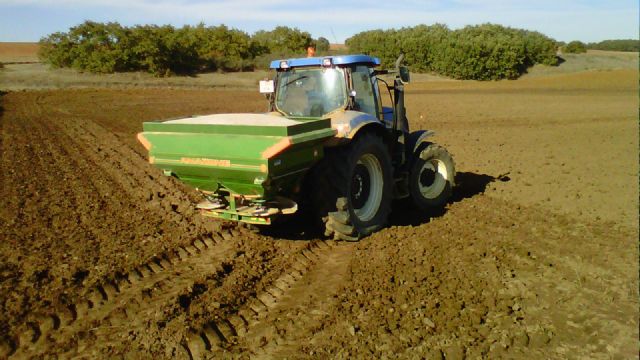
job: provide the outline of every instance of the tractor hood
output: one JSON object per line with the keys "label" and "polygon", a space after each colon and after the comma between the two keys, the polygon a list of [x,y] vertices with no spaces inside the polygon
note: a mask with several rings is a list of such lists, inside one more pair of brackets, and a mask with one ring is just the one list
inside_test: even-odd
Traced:
{"label": "tractor hood", "polygon": [[335,134],[328,119],[290,119],[272,114],[220,114],[190,117],[159,122],[143,122],[143,132],[138,134],[138,139],[149,152],[149,162],[163,170],[165,174],[175,176],[189,185],[201,190],[213,192],[223,188],[234,194],[267,199],[276,193],[292,187],[291,182],[299,181],[302,173],[322,157],[322,143]]}

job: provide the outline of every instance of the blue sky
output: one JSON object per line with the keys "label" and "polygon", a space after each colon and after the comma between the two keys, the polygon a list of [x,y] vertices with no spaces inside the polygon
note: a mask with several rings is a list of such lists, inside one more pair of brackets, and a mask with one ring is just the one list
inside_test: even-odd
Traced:
{"label": "blue sky", "polygon": [[269,30],[278,25],[285,25],[307,31],[315,38],[323,36],[333,42],[341,43],[350,36],[364,30],[410,26],[421,24],[443,23],[454,29],[468,25],[489,22],[515,27],[539,31],[561,41],[580,40],[588,42],[619,38],[638,38],[639,26],[638,0],[486,0],[482,1],[464,0],[422,0],[352,1],[326,0],[322,1],[286,0],[0,0],[0,41],[35,41],[52,32],[63,31],[86,20],[105,22],[116,21],[124,25],[149,24],[170,24],[177,26],[202,22],[208,25],[223,24],[252,33],[261,29]]}

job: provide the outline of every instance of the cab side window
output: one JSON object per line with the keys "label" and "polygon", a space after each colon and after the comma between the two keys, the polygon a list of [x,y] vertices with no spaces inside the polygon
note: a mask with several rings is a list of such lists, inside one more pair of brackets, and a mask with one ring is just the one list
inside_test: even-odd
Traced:
{"label": "cab side window", "polygon": [[353,89],[356,92],[355,99],[356,110],[370,114],[375,117],[378,117],[377,113],[376,98],[370,74],[370,69],[366,66],[359,65],[352,69],[352,77]]}

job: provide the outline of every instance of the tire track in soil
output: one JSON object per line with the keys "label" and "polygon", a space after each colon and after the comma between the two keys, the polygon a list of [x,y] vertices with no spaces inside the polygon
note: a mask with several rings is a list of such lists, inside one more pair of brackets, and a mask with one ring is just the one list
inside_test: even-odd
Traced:
{"label": "tire track in soil", "polygon": [[[169,283],[161,283],[156,296],[152,292],[140,308],[151,306],[149,311],[119,311],[114,314],[110,321],[93,332],[86,342],[97,358],[107,354],[114,355],[111,349],[115,348],[115,354],[131,356],[136,356],[135,349],[143,356],[150,354],[162,354],[168,358],[189,358],[188,349],[182,339],[191,323],[200,323],[199,318],[205,319],[208,313],[216,318],[225,317],[229,310],[246,302],[246,293],[253,293],[262,286],[263,280],[274,277],[273,272],[278,270],[282,260],[305,251],[309,244],[298,244],[281,248],[266,255],[257,249],[249,255],[252,250],[262,247],[261,242],[271,248],[272,244],[259,238],[257,241],[236,249],[233,259],[223,262],[218,262],[216,277],[206,276],[196,271],[190,285],[179,291],[174,286],[175,280],[171,279]],[[249,276],[257,267],[265,270],[257,275]],[[128,351],[121,353],[123,344]],[[79,351],[81,355],[89,354],[85,351]],[[285,268],[289,265],[285,259]],[[226,302],[222,306],[217,302]]]}
{"label": "tire track in soil", "polygon": [[[73,127],[73,131],[77,134],[74,134],[88,143],[97,143],[99,139],[103,138],[102,135],[108,136],[112,136],[112,134],[108,134],[97,124],[90,122],[86,122],[76,127]],[[139,170],[137,174],[131,174],[131,178],[140,179],[147,179],[147,177],[153,179],[149,172],[145,172],[141,175]],[[124,156],[118,157],[115,155],[118,159],[127,159],[131,156],[130,151],[123,151],[123,147],[118,147],[116,151]],[[145,186],[150,187],[150,185],[154,185],[154,183],[150,181],[146,181],[140,186]],[[221,324],[217,326],[213,325],[221,335],[223,333],[219,329],[223,328]],[[238,326],[239,322],[235,321],[231,322],[227,321],[225,322],[233,328],[232,322]],[[313,252],[309,251],[305,253],[309,257],[313,257]],[[286,280],[281,278],[280,280],[286,287]],[[225,333],[229,334],[231,332],[236,333],[236,330],[230,330]],[[105,167],[106,172],[113,169],[110,167]],[[271,293],[278,294],[277,290],[272,289]],[[139,168],[126,166],[124,168],[135,169]],[[105,148],[104,144],[97,144],[103,149]],[[115,173],[113,177],[117,176],[120,173]],[[293,279],[293,277],[288,277],[285,279]],[[260,295],[264,297],[269,295]],[[92,130],[88,130],[91,126]],[[229,338],[228,334],[225,338]],[[299,274],[297,271],[295,274]],[[166,185],[164,188],[167,189]]]}
{"label": "tire track in soil", "polygon": [[[349,268],[356,244],[350,243],[338,243],[336,247],[318,257],[316,266],[311,268],[304,278],[297,282],[281,300],[268,316],[269,320],[264,321],[252,331],[244,342],[248,345],[250,351],[255,351],[255,357],[261,359],[279,359],[300,356],[298,350],[299,344],[307,341],[316,330],[322,327],[325,322],[333,313],[339,299],[338,295],[345,284],[349,279]],[[274,334],[272,339],[267,338],[270,334]]]}
{"label": "tire track in soil", "polygon": [[91,353],[83,339],[90,338],[92,342],[98,337],[110,337],[114,334],[109,329],[121,329],[126,333],[138,327],[144,327],[144,319],[164,304],[173,300],[185,289],[190,287],[198,277],[210,274],[225,275],[221,265],[233,256],[235,248],[234,238],[238,236],[226,231],[209,238],[197,240],[192,244],[162,255],[113,281],[108,281],[87,290],[87,296],[62,311],[40,317],[39,321],[30,325],[28,329],[16,335],[12,358],[28,358],[40,356],[64,348],[72,349],[58,355],[65,357],[97,355]]}
{"label": "tire track in soil", "polygon": [[[153,181],[153,176],[147,171],[137,171],[139,167],[134,166],[132,162],[128,161],[132,156],[130,149],[123,151],[123,147],[116,147],[110,146],[109,141],[99,141],[113,136],[105,131],[98,125],[90,121],[86,121],[75,126],[65,128],[70,138],[82,140],[83,143],[90,144],[102,150],[104,156],[106,151],[107,153],[105,157],[112,166],[102,166],[103,170],[109,173],[113,179],[117,179],[122,178],[125,183],[121,187],[132,188],[134,184],[125,184],[130,179],[136,179],[142,187],[147,188],[160,187]],[[85,156],[89,157],[93,157],[96,163],[102,164],[99,159],[95,156],[95,152],[85,151]],[[129,171],[129,176],[123,176],[123,170]],[[313,256],[313,252],[307,252],[309,257]],[[163,186],[164,190],[168,190],[170,186]],[[271,291],[277,294],[276,290]],[[116,138],[114,142],[119,142]],[[97,333],[94,336],[99,337]],[[130,195],[138,195],[134,193]],[[141,181],[142,179],[147,181]],[[158,194],[158,192],[153,193]]]}
{"label": "tire track in soil", "polygon": [[[26,185],[3,184],[3,191],[15,191],[19,192],[10,199],[21,199],[8,214],[13,230],[8,225],[3,231],[16,231],[30,225],[33,230],[32,237],[58,238],[57,242],[64,247],[70,246],[76,237],[86,246],[94,245],[97,250],[100,246],[100,240],[110,242],[114,239],[102,237],[105,233],[114,235],[120,232],[112,227],[113,223],[119,224],[118,229],[123,230],[123,224],[139,221],[146,223],[145,215],[132,217],[114,209],[122,207],[122,202],[111,196],[112,193],[122,192],[126,186],[114,186],[113,181],[100,172],[95,171],[101,161],[91,162],[92,158],[87,156],[82,143],[75,141],[63,131],[69,125],[61,120],[59,128],[53,122],[40,120],[44,112],[41,105],[42,97],[39,95],[30,97],[29,106],[19,107],[16,116],[23,121],[11,121],[13,129],[10,138],[20,147],[29,149],[26,161],[23,153],[15,151],[11,154],[3,154],[3,163],[8,164],[14,178],[26,180]],[[33,321],[32,306],[20,309],[23,322]],[[111,216],[111,221],[105,222],[100,216],[105,209]],[[33,295],[28,297],[41,298],[39,292],[32,288]],[[67,222],[58,224],[55,219],[61,217],[66,218]],[[54,299],[42,293],[45,303]],[[6,344],[1,346],[5,351],[12,346]],[[3,136],[6,136],[7,127],[3,126]],[[60,274],[46,272],[48,276],[55,276]],[[65,214],[55,212],[67,208]],[[33,324],[25,332],[32,332]],[[56,210],[51,214],[52,207]],[[5,333],[10,329],[4,328]]]}
{"label": "tire track in soil", "polygon": [[[29,127],[16,132],[26,145],[30,141],[36,144],[30,157],[30,167],[18,167],[44,176],[33,176],[26,173],[20,176],[33,182],[44,191],[65,199],[59,206],[64,208],[72,204],[69,217],[78,217],[80,230],[95,230],[94,241],[112,243],[114,239],[104,236],[125,233],[126,227],[109,228],[111,223],[132,222],[129,211],[121,212],[113,210],[126,204],[110,195],[117,193],[136,195],[134,189],[154,188],[158,195],[161,191],[167,200],[180,195],[168,178],[159,186],[146,170],[137,171],[138,165],[127,156],[127,151],[113,151],[120,145],[108,136],[102,137],[104,130],[99,126],[83,125],[83,121],[67,117],[44,123],[40,119],[43,113],[39,97],[28,99],[29,105],[22,108],[20,125]],[[85,283],[92,284],[102,284],[86,289],[73,289],[72,295],[61,305],[43,307],[57,309],[56,313],[43,315],[39,312],[29,312],[30,306],[24,318],[29,320],[28,324],[13,328],[13,343],[0,346],[0,355],[15,352],[13,357],[46,356],[51,353],[59,352],[68,356],[82,355],[89,346],[104,349],[110,346],[108,341],[110,337],[127,334],[119,330],[131,330],[130,323],[135,323],[134,329],[145,330],[147,314],[162,310],[162,304],[174,303],[177,295],[188,290],[192,283],[191,276],[181,277],[174,287],[174,279],[146,280],[141,286],[132,286],[137,276],[145,279],[144,272],[157,270],[168,271],[166,263],[171,257],[169,250],[148,264],[124,276],[112,272],[100,278]],[[265,272],[269,275],[269,266],[278,266],[278,262],[301,246],[287,244],[270,247],[270,252],[279,255],[270,260],[276,265],[267,265]],[[102,204],[97,208],[117,217],[106,222],[104,231],[96,228],[102,224],[97,215],[87,209],[87,204]],[[133,321],[130,315],[135,311],[122,306],[126,302],[131,302],[140,309]],[[166,212],[176,212],[175,203],[180,200],[187,201],[184,196],[164,207]],[[199,277],[212,272],[200,269],[190,269],[188,273]],[[233,235],[227,235],[228,240],[237,238],[247,231],[235,227]],[[195,225],[185,217],[172,219],[181,223],[184,218],[191,230]],[[168,218],[161,209],[149,209],[159,213],[160,218]],[[67,241],[63,230],[56,241]],[[143,301],[127,301],[140,298],[141,291],[149,296],[142,296]],[[126,318],[127,328],[122,327],[120,318]],[[132,219],[144,219],[141,211]],[[43,215],[50,215],[46,206]],[[80,239],[84,244],[90,239]],[[172,350],[179,352],[179,346]],[[218,261],[217,269],[223,261]],[[60,275],[54,271],[53,276]]]}
{"label": "tire track in soil", "polygon": [[[38,317],[27,329],[14,337],[13,349],[5,352],[11,354],[11,358],[30,358],[55,354],[62,357],[101,357],[108,353],[111,346],[120,346],[134,333],[144,333],[156,314],[167,313],[167,308],[178,302],[179,295],[189,291],[199,279],[205,276],[220,283],[232,275],[225,270],[225,263],[236,271],[264,262],[264,258],[239,258],[240,266],[234,266],[233,259],[238,257],[237,239],[241,236],[237,229],[216,234],[210,239],[197,240],[191,245],[161,255],[122,276],[112,276],[86,291],[87,296],[59,312]],[[189,358],[188,349],[181,341],[171,341],[170,335],[166,356],[174,358]],[[298,259],[302,256],[313,258],[310,245],[297,252]],[[273,262],[292,254],[285,252],[273,252],[278,256],[266,262]],[[302,270],[287,271],[296,278],[303,272],[298,261],[293,266]],[[290,246],[294,259],[296,246]]]}
{"label": "tire track in soil", "polygon": [[307,248],[296,254],[293,263],[262,291],[251,298],[235,313],[224,319],[211,319],[204,328],[192,329],[189,335],[183,341],[191,359],[215,358],[221,355],[230,355],[227,351],[235,352],[240,351],[244,354],[250,353],[252,358],[281,358],[297,354],[292,351],[295,344],[308,336],[308,332],[321,324],[323,319],[329,314],[337,296],[335,296],[348,276],[348,269],[355,244],[323,241],[312,241]]}
{"label": "tire track in soil", "polygon": [[[60,145],[66,143],[58,138],[59,131],[45,122],[28,120],[37,119],[42,115],[41,96],[37,95],[30,103],[32,106],[21,108],[17,115],[24,121],[11,121],[15,131],[10,136],[19,149],[21,145],[31,150],[28,157],[16,157],[9,164],[12,171],[12,176],[25,182],[22,186],[10,183],[4,184],[3,191],[17,190],[19,195],[14,198],[21,199],[21,203],[10,212],[10,226],[4,229],[6,235],[11,236],[12,231],[29,228],[32,237],[39,238],[45,237],[49,238],[62,237],[61,233],[69,234],[73,237],[95,238],[94,226],[84,226],[96,208],[92,206],[98,203],[96,197],[89,197],[99,189],[79,180],[79,178],[68,168],[79,164],[72,162],[73,157],[68,148]],[[67,218],[76,218],[75,221],[62,224],[56,221],[63,215],[62,211],[65,207],[71,210]],[[30,286],[26,297],[40,298],[41,294]],[[30,306],[20,309],[23,323],[29,320],[25,313],[31,312]],[[57,246],[68,248],[70,240],[59,239]],[[86,187],[87,191],[80,193],[72,190],[78,186]],[[46,269],[41,275],[46,279],[52,274]],[[40,261],[47,261],[46,257],[33,264],[38,268]],[[42,301],[46,303],[51,299],[43,295]],[[96,222],[98,226],[103,222]]]}

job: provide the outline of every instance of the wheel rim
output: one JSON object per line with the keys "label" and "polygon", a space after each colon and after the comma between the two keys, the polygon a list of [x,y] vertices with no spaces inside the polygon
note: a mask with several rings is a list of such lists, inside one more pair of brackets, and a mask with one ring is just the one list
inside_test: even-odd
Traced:
{"label": "wheel rim", "polygon": [[355,214],[361,221],[365,222],[371,220],[377,213],[382,199],[383,185],[384,180],[380,163],[377,157],[371,154],[364,154],[358,161],[351,182],[351,201]]}
{"label": "wheel rim", "polygon": [[420,170],[418,178],[418,185],[420,192],[424,198],[433,199],[438,197],[445,189],[448,175],[445,163],[437,159],[432,159],[425,162]]}

